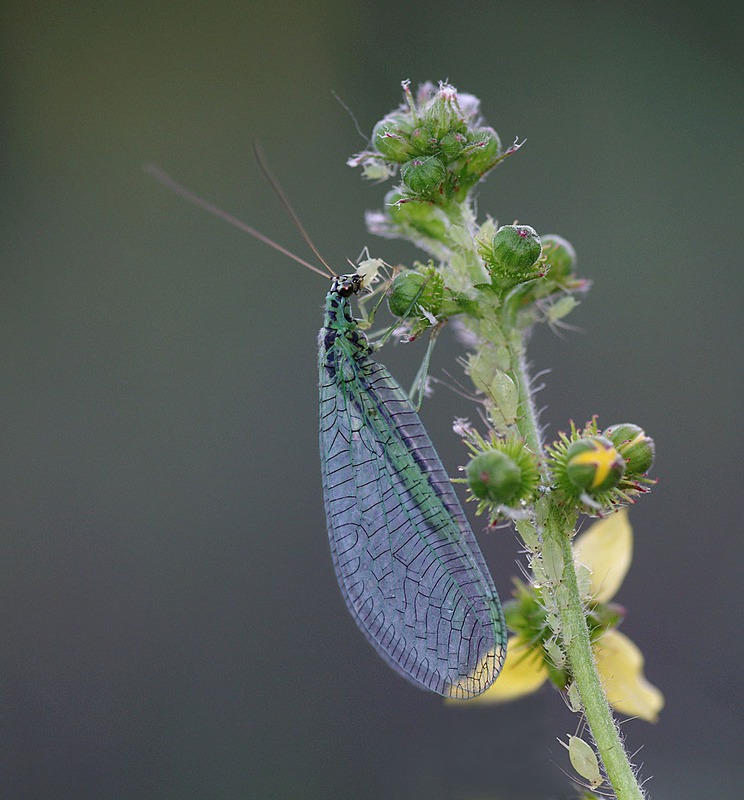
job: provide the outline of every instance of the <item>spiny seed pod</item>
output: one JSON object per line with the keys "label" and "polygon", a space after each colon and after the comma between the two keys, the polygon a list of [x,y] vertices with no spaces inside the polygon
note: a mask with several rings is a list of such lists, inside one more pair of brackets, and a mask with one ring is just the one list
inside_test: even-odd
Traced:
{"label": "spiny seed pod", "polygon": [[568,448],[566,455],[566,475],[571,483],[579,489],[592,493],[605,491],[617,486],[623,476],[625,469],[625,461],[616,449],[612,441],[602,436],[593,436],[573,442]]}
{"label": "spiny seed pod", "polygon": [[505,453],[499,450],[490,450],[474,457],[467,466],[466,471],[468,485],[474,495],[478,498],[501,504],[508,505],[519,499],[522,482],[522,472],[518,464]]}
{"label": "spiny seed pod", "polygon": [[525,225],[505,225],[498,229],[492,240],[492,254],[494,261],[494,266],[510,274],[519,274],[527,271],[536,263],[541,253],[541,245],[540,238],[532,227]]}
{"label": "spiny seed pod", "polygon": [[610,426],[603,432],[604,436],[612,442],[625,461],[627,474],[631,476],[645,474],[652,466],[655,454],[655,444],[652,438],[646,435],[642,428],[633,424],[625,423]]}
{"label": "spiny seed pod", "polygon": [[411,156],[413,151],[409,143],[409,136],[413,128],[412,124],[409,119],[402,115],[386,117],[378,122],[373,129],[372,141],[376,150],[386,159],[401,163],[407,161]]}
{"label": "spiny seed pod", "polygon": [[439,159],[433,156],[415,158],[406,162],[401,169],[401,174],[403,182],[408,189],[416,195],[429,196],[435,193],[443,182],[445,175],[445,167]]}
{"label": "spiny seed pod", "polygon": [[390,311],[394,316],[404,318],[421,316],[421,308],[431,314],[436,315],[441,307],[444,292],[443,277],[433,269],[425,274],[416,271],[408,270],[397,275],[392,283],[388,299],[388,304]]}
{"label": "spiny seed pod", "polygon": [[545,256],[550,267],[550,277],[555,280],[568,277],[573,273],[576,261],[576,254],[572,245],[565,239],[559,235],[551,234],[541,236],[542,242],[542,252]]}
{"label": "spiny seed pod", "polygon": [[459,105],[456,90],[451,86],[442,84],[422,111],[427,124],[436,138],[440,138],[451,130],[462,131],[466,130],[466,119]]}

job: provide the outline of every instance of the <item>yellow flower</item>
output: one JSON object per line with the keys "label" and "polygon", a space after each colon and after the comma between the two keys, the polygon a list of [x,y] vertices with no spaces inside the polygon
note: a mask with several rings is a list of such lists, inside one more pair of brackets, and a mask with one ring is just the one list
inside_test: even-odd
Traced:
{"label": "yellow flower", "polygon": [[644,659],[640,650],[628,637],[616,630],[612,629],[605,632],[593,645],[601,681],[611,705],[618,711],[628,716],[636,716],[650,722],[656,722],[660,711],[664,704],[664,698],[660,690],[647,681],[643,673]]}
{"label": "yellow flower", "polygon": [[[632,560],[632,530],[628,520],[627,510],[623,509],[607,518],[593,524],[587,531],[576,538],[573,549],[583,599],[591,607],[602,606],[614,597],[626,574]],[[655,722],[664,704],[664,698],[660,691],[646,680],[643,670],[644,660],[639,648],[626,636],[613,628],[609,628],[594,636],[593,647],[601,680],[609,701],[616,710],[626,715],[639,717],[650,722]],[[521,635],[510,637],[507,650],[507,657],[499,679],[485,692],[470,702],[491,703],[506,702],[536,691],[550,678],[542,643],[530,643]]]}

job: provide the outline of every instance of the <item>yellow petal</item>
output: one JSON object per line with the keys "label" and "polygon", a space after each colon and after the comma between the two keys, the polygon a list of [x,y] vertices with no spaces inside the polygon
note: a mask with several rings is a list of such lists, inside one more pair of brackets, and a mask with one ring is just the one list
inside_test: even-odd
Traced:
{"label": "yellow petal", "polygon": [[632,559],[633,538],[627,510],[622,509],[609,517],[593,524],[587,531],[576,538],[573,547],[575,560],[589,568],[591,572],[590,587],[591,597],[597,602],[606,603],[615,595],[625,577]]}
{"label": "yellow petal", "polygon": [[518,637],[510,637],[507,646],[507,656],[501,672],[496,682],[484,692],[469,702],[476,703],[497,703],[510,701],[534,692],[538,690],[549,677],[541,654]]}
{"label": "yellow petal", "polygon": [[639,717],[650,722],[657,722],[658,714],[664,706],[664,698],[660,690],[647,681],[643,673],[644,659],[640,649],[625,635],[614,629],[606,632],[594,644],[594,648],[601,680],[611,704],[616,710],[626,715]]}

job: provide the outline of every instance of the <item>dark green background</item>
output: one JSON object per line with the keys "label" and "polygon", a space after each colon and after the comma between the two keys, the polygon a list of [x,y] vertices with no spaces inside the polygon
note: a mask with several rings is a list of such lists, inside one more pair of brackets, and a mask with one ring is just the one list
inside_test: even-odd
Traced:
{"label": "dark green background", "polygon": [[[570,321],[583,330],[560,338],[542,329],[531,344],[535,369],[552,368],[540,397],[549,434],[598,412],[604,425],[627,420],[642,424],[658,441],[657,489],[634,508],[635,562],[617,599],[630,609],[623,628],[647,654],[647,674],[666,694],[667,705],[656,727],[636,720],[623,727],[656,799],[733,798],[741,792],[741,683],[740,362],[736,361],[741,292],[741,16],[722,3],[333,3],[276,5],[272,3],[11,2],[2,4],[1,241],[2,488],[0,504],[0,797],[61,799],[242,798],[519,799],[572,798],[562,737],[578,723],[551,691],[499,709],[452,708],[404,683],[375,656],[348,616],[336,586],[327,547],[316,448],[315,340],[325,285],[319,278],[168,193],[140,169],[150,160],[304,256],[304,247],[253,164],[250,145],[258,138],[324,255],[340,268],[365,245],[390,263],[413,259],[413,248],[366,234],[362,211],[380,205],[384,191],[344,167],[345,157],[364,145],[331,90],[352,107],[364,131],[399,102],[399,82],[445,79],[482,98],[483,112],[505,141],[527,137],[525,149],[496,170],[479,192],[479,211],[569,237],[595,287]],[[476,415],[474,406],[442,388],[424,408],[423,417],[452,474],[466,456],[450,428],[453,416]],[[507,594],[519,551],[512,533],[479,535],[498,584]],[[387,347],[382,358],[407,385],[421,358],[421,346]],[[458,373],[456,342],[447,334],[436,353],[433,374]]]}

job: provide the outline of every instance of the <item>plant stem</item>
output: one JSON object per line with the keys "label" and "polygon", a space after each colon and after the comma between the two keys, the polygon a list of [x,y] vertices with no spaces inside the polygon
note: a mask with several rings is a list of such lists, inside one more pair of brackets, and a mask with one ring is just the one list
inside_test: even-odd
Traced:
{"label": "plant stem", "polygon": [[[644,794],[635,776],[599,677],[583,606],[579,592],[571,542],[575,518],[556,506],[550,494],[552,479],[544,468],[542,479],[548,511],[544,525],[536,525],[536,530],[542,533],[543,543],[552,538],[558,545],[563,556],[564,569],[561,581],[556,585],[549,582],[542,582],[542,590],[547,604],[554,608],[560,620],[558,634],[582,703],[584,713],[608,779],[619,800],[643,800]],[[524,332],[516,328],[507,310],[500,308],[490,319],[496,326],[490,330],[508,351],[508,374],[516,385],[519,399],[516,427],[530,449],[537,454],[542,454],[543,448],[526,361],[526,343]],[[471,209],[464,204],[458,215],[450,212],[456,227],[450,231],[459,231],[459,240],[454,238],[449,243],[461,256],[457,262],[449,261],[450,274],[466,281],[473,281],[480,264],[473,232]],[[495,364],[494,360],[484,355],[484,362]],[[495,343],[492,339],[490,345],[484,341],[485,351]]]}
{"label": "plant stem", "polygon": [[[521,457],[523,443],[540,463],[541,485],[533,494],[534,470],[516,514],[493,501],[491,522],[512,515],[523,538],[533,574],[535,607],[547,627],[541,627],[537,635],[561,677],[571,680],[592,735],[606,775],[619,800],[643,800],[644,794],[635,776],[599,676],[573,558],[572,538],[581,503],[568,501],[556,487],[549,456],[544,450],[526,358],[528,331],[537,322],[561,320],[576,301],[573,295],[587,289],[589,284],[573,273],[574,255],[570,244],[553,236],[547,249],[529,226],[518,226],[500,236],[496,221],[490,218],[478,225],[471,190],[486,173],[521,146],[517,141],[504,151],[494,130],[482,126],[477,99],[470,96],[461,103],[450,84],[423,85],[414,97],[408,82],[403,82],[405,103],[382,120],[369,149],[353,157],[349,164],[364,166],[368,178],[401,173],[402,184],[395,187],[393,207],[367,216],[370,230],[383,236],[407,238],[441,263],[444,291],[441,318],[431,309],[421,309],[420,329],[457,315],[459,324],[471,335],[466,339],[472,351],[461,363],[472,381],[489,431],[487,438],[472,432],[471,450],[516,446]],[[575,750],[578,774],[589,773],[592,782],[596,772],[593,758],[581,764]]]}
{"label": "plant stem", "polygon": [[630,762],[600,680],[579,591],[571,543],[572,526],[564,513],[553,509],[547,519],[543,535],[545,540],[552,538],[561,548],[564,559],[563,585],[567,591],[557,606],[562,625],[562,642],[569,664],[573,679],[577,687],[587,721],[609,780],[616,793],[618,800],[643,800],[644,794],[637,780]]}
{"label": "plant stem", "polygon": [[538,455],[542,453],[543,444],[537,419],[537,415],[530,390],[530,379],[527,371],[525,345],[521,340],[518,349],[511,345],[510,350],[511,374],[517,386],[519,395],[519,417],[517,423],[519,432],[532,452]]}
{"label": "plant stem", "polygon": [[[561,584],[562,588],[560,600],[557,596],[557,586],[543,583],[543,592],[553,592],[551,606],[555,608],[561,622],[559,633],[573,679],[577,687],[586,719],[608,778],[619,800],[643,800],[644,794],[636,778],[600,679],[592,647],[584,609],[580,596],[571,542],[575,519],[552,504],[543,531],[543,543],[551,538],[558,544],[563,555],[564,569]],[[529,447],[539,454],[543,450],[527,373],[524,342],[520,347],[510,346],[510,372],[519,389],[520,405],[519,430]],[[543,475],[544,488],[549,489],[548,476]]]}

